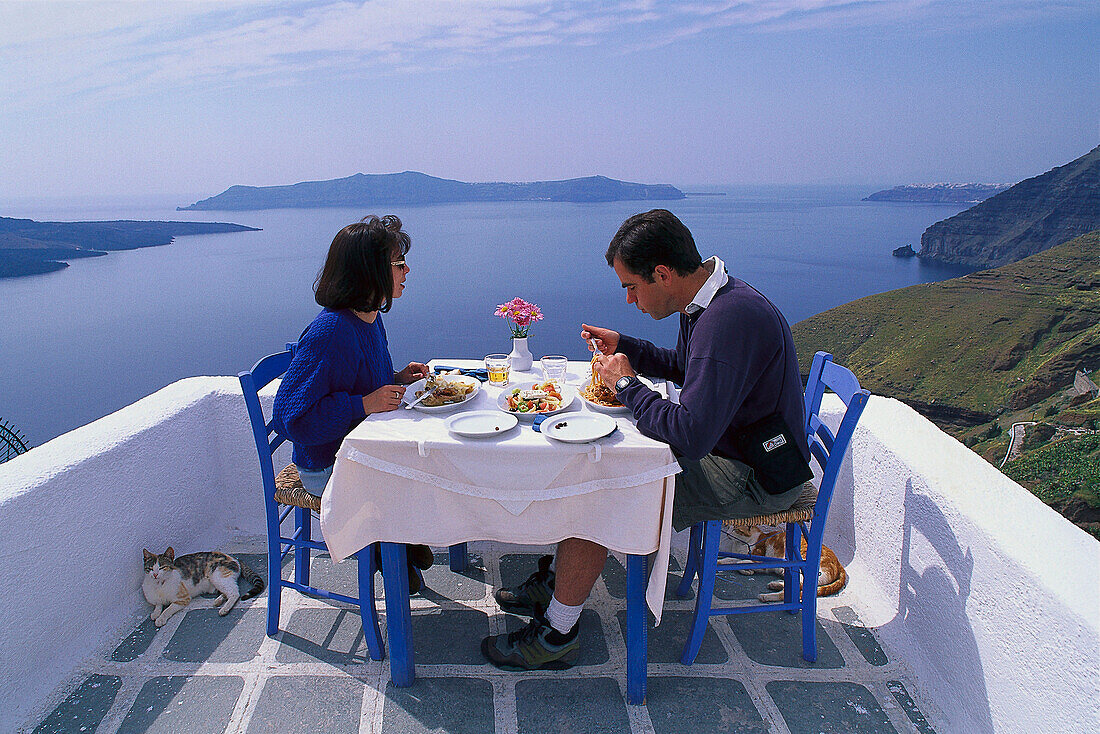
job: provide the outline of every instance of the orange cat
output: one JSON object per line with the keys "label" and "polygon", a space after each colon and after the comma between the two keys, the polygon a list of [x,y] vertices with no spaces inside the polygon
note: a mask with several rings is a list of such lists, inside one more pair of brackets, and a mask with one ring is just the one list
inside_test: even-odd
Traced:
{"label": "orange cat", "polygon": [[[752,555],[780,558],[785,557],[785,533],[783,529],[767,533],[759,526],[752,526],[747,529],[733,528],[724,532],[749,548]],[[817,597],[827,596],[838,593],[847,583],[847,573],[832,550],[823,545],[817,589]],[[774,581],[767,585],[774,593],[759,594],[758,599],[764,602],[775,602],[783,600],[784,581]],[[761,572],[783,575],[783,569],[762,569]],[[741,561],[737,559],[721,559],[720,563],[735,565]],[[806,540],[802,538],[802,554],[805,555],[807,548]],[[742,574],[750,575],[755,572],[751,570],[740,570]]]}

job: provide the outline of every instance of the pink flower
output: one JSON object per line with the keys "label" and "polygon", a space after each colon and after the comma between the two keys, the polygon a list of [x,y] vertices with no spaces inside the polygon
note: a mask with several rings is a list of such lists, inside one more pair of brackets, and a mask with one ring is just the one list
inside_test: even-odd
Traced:
{"label": "pink flower", "polygon": [[514,323],[511,327],[513,338],[524,338],[528,336],[531,324],[544,318],[538,306],[527,302],[517,297],[507,303],[498,305],[494,315],[499,316]]}

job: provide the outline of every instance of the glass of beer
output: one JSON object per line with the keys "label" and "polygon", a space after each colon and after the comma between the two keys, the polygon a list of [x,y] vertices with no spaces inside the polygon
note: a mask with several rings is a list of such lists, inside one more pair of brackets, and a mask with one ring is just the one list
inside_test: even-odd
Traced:
{"label": "glass of beer", "polygon": [[507,354],[490,354],[484,358],[490,385],[499,386],[508,385],[510,368],[510,356]]}

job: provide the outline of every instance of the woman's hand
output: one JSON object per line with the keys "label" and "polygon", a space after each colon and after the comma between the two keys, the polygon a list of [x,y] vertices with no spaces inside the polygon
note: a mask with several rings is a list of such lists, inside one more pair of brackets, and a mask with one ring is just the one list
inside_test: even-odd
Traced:
{"label": "woman's hand", "polygon": [[618,332],[605,328],[590,326],[582,323],[582,327],[581,336],[585,341],[590,351],[592,350],[591,340],[595,339],[600,350],[603,354],[610,355],[617,351],[620,335]]}
{"label": "woman's hand", "polygon": [[400,371],[395,373],[395,382],[399,384],[407,385],[427,376],[429,367],[425,364],[414,362],[410,362],[407,367]]}
{"label": "woman's hand", "polygon": [[367,415],[374,413],[389,412],[400,406],[406,387],[402,385],[385,385],[362,398],[363,406]]}

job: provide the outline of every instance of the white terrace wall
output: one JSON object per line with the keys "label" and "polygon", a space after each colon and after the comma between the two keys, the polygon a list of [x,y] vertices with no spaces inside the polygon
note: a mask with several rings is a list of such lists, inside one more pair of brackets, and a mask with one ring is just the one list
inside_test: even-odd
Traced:
{"label": "white terrace wall", "polygon": [[[826,540],[846,565],[865,625],[872,626],[892,658],[904,660],[923,690],[921,699],[935,703],[945,719],[939,731],[1054,733],[1100,731],[1100,544],[913,410],[895,400],[873,397],[865,410],[831,508]],[[835,427],[842,407],[834,397],[830,413]]]}
{"label": "white terrace wall", "polygon": [[[867,407],[835,494],[826,541],[846,563],[864,623],[872,627],[891,657],[910,666],[921,686],[920,698],[938,707],[931,718],[941,731],[1060,732],[1098,730],[1100,627],[1100,545],[902,403],[875,397]],[[220,377],[182,380],[118,412],[58,438],[0,466],[0,698],[0,731],[9,731],[54,700],[61,685],[76,678],[84,661],[108,652],[148,611],[140,592],[142,546],[158,550],[171,543],[181,552],[262,541],[264,523],[255,450],[236,378]],[[833,398],[824,411],[835,427],[842,406]]]}
{"label": "white terrace wall", "polygon": [[180,553],[229,547],[245,538],[262,539],[265,527],[256,454],[238,381],[230,377],[201,377],[179,381],[111,415],[59,437],[0,466],[0,661],[0,731],[11,731],[79,671],[79,666],[91,656],[111,652],[103,647],[122,639],[149,610],[140,592],[143,547],[159,552],[171,544]]}

